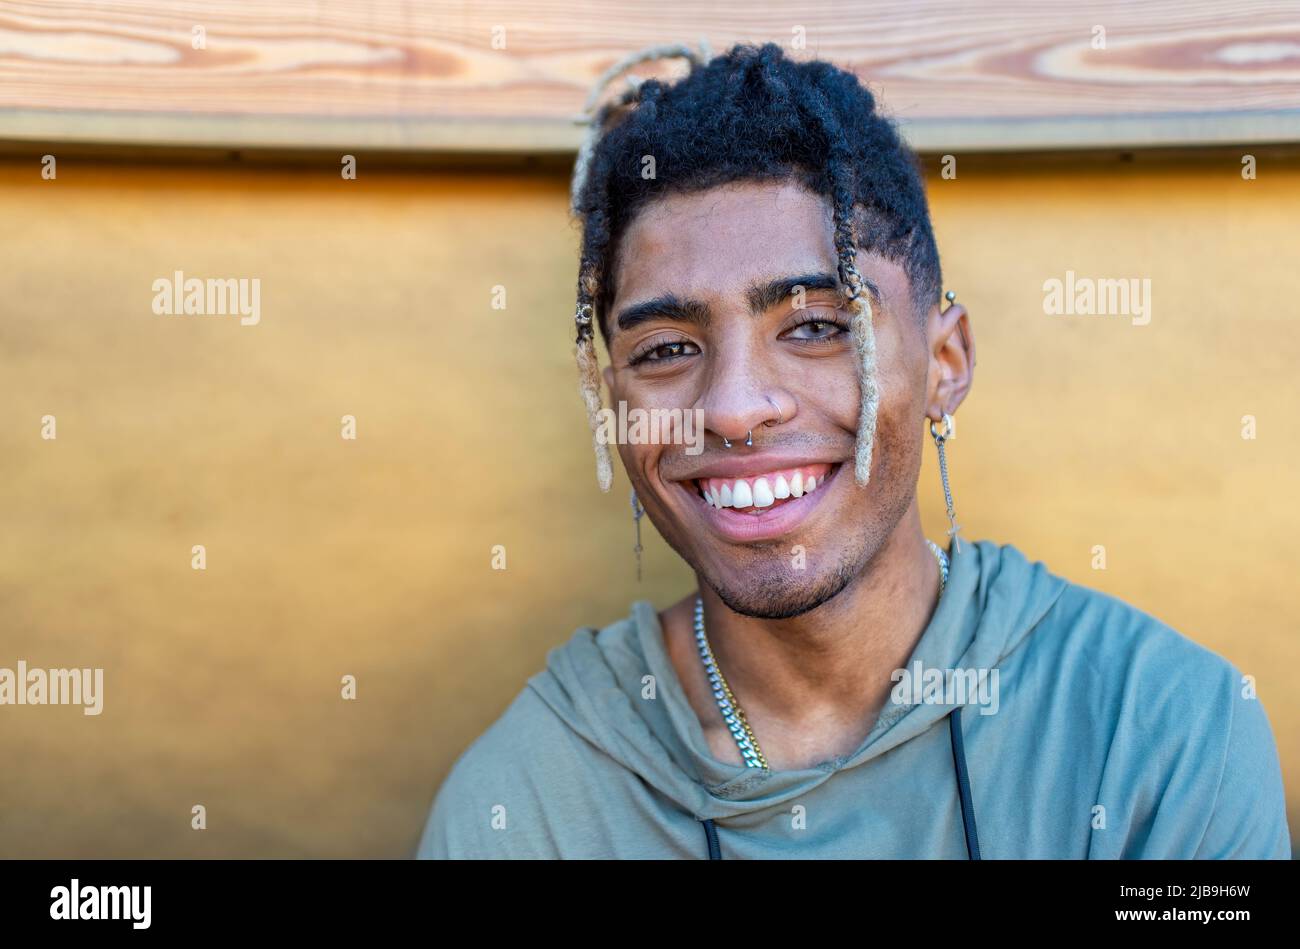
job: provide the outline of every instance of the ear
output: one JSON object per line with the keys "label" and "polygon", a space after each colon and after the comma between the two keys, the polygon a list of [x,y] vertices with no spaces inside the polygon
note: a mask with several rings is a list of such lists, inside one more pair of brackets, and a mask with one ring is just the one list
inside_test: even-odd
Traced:
{"label": "ear", "polygon": [[606,365],[602,371],[602,377],[604,380],[607,390],[611,395],[612,399],[613,389],[613,375],[612,366]]}
{"label": "ear", "polygon": [[964,400],[972,385],[975,360],[975,341],[966,309],[962,304],[954,302],[945,309],[933,308],[927,321],[927,339],[929,354],[929,366],[927,382],[926,407],[927,416],[938,422],[945,413],[953,415]]}

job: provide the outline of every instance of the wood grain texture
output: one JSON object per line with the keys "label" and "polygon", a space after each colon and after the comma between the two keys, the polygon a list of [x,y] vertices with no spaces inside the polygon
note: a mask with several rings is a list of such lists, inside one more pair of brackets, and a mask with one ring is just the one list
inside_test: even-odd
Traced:
{"label": "wood grain texture", "polygon": [[[716,52],[738,42],[780,42],[798,56],[820,56],[851,68],[876,90],[890,112],[934,147],[1041,147],[1050,145],[1176,142],[1300,140],[1300,4],[1293,2],[963,2],[956,0],[865,2],[785,2],[752,8],[698,0],[618,0],[612,3],[376,0],[277,0],[34,2],[0,1],[0,137],[178,143],[346,145],[424,149],[570,149],[579,140],[574,118],[594,77],[622,55],[652,43],[707,40]],[[1106,49],[1092,48],[1096,26],[1105,28]],[[637,72],[671,76],[680,63]],[[206,49],[193,49],[194,27],[204,30]],[[492,48],[495,28],[504,29],[505,49]],[[1222,132],[1221,119],[1246,129]],[[800,28],[807,48],[792,49]]]}

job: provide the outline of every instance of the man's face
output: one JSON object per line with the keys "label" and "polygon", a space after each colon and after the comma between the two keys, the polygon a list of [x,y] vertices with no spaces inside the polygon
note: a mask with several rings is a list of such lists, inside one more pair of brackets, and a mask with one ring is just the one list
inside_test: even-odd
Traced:
{"label": "man's face", "polygon": [[869,485],[856,485],[853,464],[860,399],[858,360],[849,329],[851,316],[835,283],[836,261],[829,201],[795,184],[744,182],[653,201],[634,218],[621,239],[608,320],[611,367],[604,373],[615,405],[625,401],[628,409],[701,409],[707,436],[703,453],[691,455],[684,444],[622,444],[619,451],[638,495],[660,533],[734,611],[770,619],[798,615],[830,599],[863,572],[913,501],[920,461],[929,356],[925,332],[912,306],[909,280],[900,266],[874,254],[858,253],[858,271],[878,295],[873,303],[879,404]]}

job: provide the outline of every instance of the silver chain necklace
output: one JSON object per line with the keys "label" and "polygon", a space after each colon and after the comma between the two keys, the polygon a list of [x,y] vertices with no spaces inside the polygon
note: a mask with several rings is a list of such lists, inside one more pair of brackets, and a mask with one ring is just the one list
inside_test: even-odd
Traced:
{"label": "silver chain necklace", "polygon": [[[694,628],[698,650],[717,704],[747,767],[767,769],[767,763],[744,713],[721,672],[711,650],[705,630],[702,599],[697,596],[694,615]],[[949,561],[945,552],[935,543],[927,539],[927,543],[937,560],[940,568],[940,598],[946,585],[949,569]]]}

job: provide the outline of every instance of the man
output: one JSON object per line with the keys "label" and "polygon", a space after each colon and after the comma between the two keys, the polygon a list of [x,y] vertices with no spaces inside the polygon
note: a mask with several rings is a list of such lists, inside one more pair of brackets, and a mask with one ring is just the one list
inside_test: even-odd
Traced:
{"label": "man", "polygon": [[[593,332],[600,329],[610,354],[603,377],[615,405],[701,412],[707,438],[702,453],[677,442],[618,445],[638,501],[668,543],[695,570],[700,588],[660,614],[644,602],[608,628],[579,630],[458,761],[437,796],[419,847],[420,857],[963,858],[1290,857],[1279,762],[1265,711],[1232,665],[1121,601],[1067,582],[1008,546],[960,539],[954,520],[946,550],[928,542],[921,529],[916,489],[926,429],[942,452],[972,381],[976,353],[968,313],[960,303],[942,304],[939,261],[917,164],[856,78],[823,62],[791,62],[772,44],[701,61],[676,85],[645,81],[599,114],[575,175],[575,208],[584,225],[576,323],[582,390],[597,437],[601,405]],[[613,472],[603,439],[595,437],[599,483],[607,489]]]}

